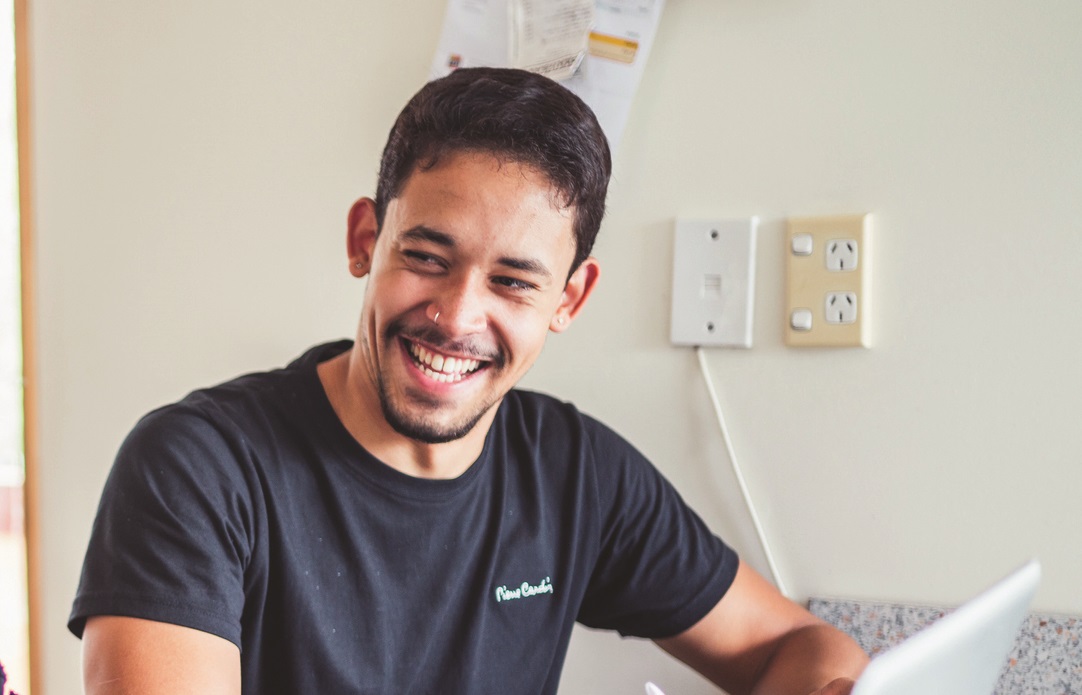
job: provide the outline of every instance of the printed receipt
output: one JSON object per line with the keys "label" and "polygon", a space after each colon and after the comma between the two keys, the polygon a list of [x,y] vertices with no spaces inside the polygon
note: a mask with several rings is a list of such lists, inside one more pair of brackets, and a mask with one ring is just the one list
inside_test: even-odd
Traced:
{"label": "printed receipt", "polygon": [[511,0],[510,66],[543,74],[555,80],[565,80],[576,72],[585,56],[592,26],[594,22],[594,0]]}
{"label": "printed receipt", "polygon": [[565,80],[575,72],[586,56],[595,14],[595,0],[448,0],[442,31],[431,70],[431,79],[441,77],[460,67],[514,67],[540,73],[557,80]]}
{"label": "printed receipt", "polygon": [[613,150],[619,145],[664,6],[664,0],[448,0],[443,27],[430,72],[432,80],[460,67],[488,66],[497,67],[518,67],[541,73],[560,81],[593,108]]}

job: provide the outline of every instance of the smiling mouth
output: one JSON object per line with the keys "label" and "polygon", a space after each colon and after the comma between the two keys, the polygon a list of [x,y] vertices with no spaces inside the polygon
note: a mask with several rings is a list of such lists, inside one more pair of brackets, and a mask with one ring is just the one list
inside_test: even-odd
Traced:
{"label": "smiling mouth", "polygon": [[409,341],[405,341],[408,352],[414,363],[424,374],[430,378],[443,383],[452,383],[457,382],[486,366],[488,362],[465,358],[458,358],[439,353]]}

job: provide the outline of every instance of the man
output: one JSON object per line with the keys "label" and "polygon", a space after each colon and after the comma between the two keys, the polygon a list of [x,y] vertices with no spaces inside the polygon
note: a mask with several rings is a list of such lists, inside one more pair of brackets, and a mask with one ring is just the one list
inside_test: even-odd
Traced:
{"label": "man", "polygon": [[574,621],[649,638],[732,693],[846,693],[867,659],[853,642],[781,596],[711,533],[648,462],[617,435],[564,402],[512,389],[538,357],[548,332],[566,331],[598,282],[599,264],[589,253],[601,222],[610,170],[609,150],[593,114],[577,97],[546,78],[514,70],[460,70],[421,89],[398,118],[382,158],[376,198],[356,201],[348,217],[349,272],[367,281],[356,340],[315,347],[284,370],[245,377],[199,392],[143,418],[123,445],[104,491],[69,626],[84,639],[84,677],[87,693],[555,693]]}

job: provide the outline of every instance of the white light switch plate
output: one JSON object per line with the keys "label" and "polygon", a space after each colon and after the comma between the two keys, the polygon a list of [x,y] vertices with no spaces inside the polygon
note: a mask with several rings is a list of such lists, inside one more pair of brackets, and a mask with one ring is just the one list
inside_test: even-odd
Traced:
{"label": "white light switch plate", "polygon": [[758,217],[716,220],[677,220],[674,241],[671,341],[676,345],[688,345],[751,348],[752,340],[756,241]]}

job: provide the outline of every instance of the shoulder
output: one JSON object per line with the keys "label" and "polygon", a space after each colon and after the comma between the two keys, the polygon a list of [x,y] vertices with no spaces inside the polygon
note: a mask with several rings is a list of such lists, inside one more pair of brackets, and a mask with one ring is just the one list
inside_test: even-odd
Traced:
{"label": "shoulder", "polygon": [[144,416],[133,428],[119,448],[110,472],[104,499],[129,500],[134,498],[172,500],[176,503],[189,497],[192,491],[206,492],[212,489],[246,489],[249,475],[244,464],[246,434],[216,401],[201,394],[193,394],[179,402],[161,407]]}
{"label": "shoulder", "polygon": [[315,346],[287,366],[272,370],[248,373],[216,385],[195,390],[179,401],[156,409],[141,419],[131,433],[136,441],[170,439],[177,436],[227,439],[241,437],[247,439],[257,438],[261,433],[270,435],[279,430],[282,423],[302,419],[314,410],[321,392],[316,367],[318,363],[349,347],[348,340]]}
{"label": "shoulder", "polygon": [[111,523],[124,518],[145,519],[152,526],[169,518],[195,530],[220,523],[208,520],[226,518],[225,509],[245,526],[262,506],[269,454],[276,449],[275,438],[288,420],[283,415],[280,394],[289,392],[280,375],[269,372],[246,375],[219,385],[193,391],[178,402],[159,407],[140,419],[120,445],[104,487],[101,505]]}
{"label": "shoulder", "polygon": [[258,422],[277,407],[275,379],[268,374],[250,374],[218,385],[193,391],[179,401],[156,408],[137,421],[120,450],[170,448],[186,443],[190,447],[199,442],[209,445],[216,443],[223,445],[232,440],[242,437],[251,424]]}
{"label": "shoulder", "polygon": [[581,411],[574,405],[545,394],[522,390],[514,390],[508,394],[498,420],[503,436],[536,452],[538,457],[554,468],[575,468],[592,479],[602,499],[616,497],[629,486],[637,486],[660,477],[658,471],[635,446],[619,433],[594,417]]}
{"label": "shoulder", "polygon": [[582,429],[592,433],[596,431],[612,437],[620,437],[612,429],[592,416],[581,411],[572,403],[541,392],[519,389],[512,389],[505,398],[503,409],[510,418],[540,423],[544,426]]}
{"label": "shoulder", "polygon": [[216,472],[228,476],[238,476],[264,452],[275,450],[280,441],[316,415],[318,382],[314,365],[305,361],[315,349],[287,367],[263,372],[253,372],[210,387],[195,390],[179,401],[155,409],[139,420],[121,445],[114,466],[114,475],[127,471],[144,475],[210,475]]}
{"label": "shoulder", "polygon": [[540,392],[518,389],[513,389],[505,398],[497,422],[504,430],[517,432],[551,446],[561,442],[572,441],[590,448],[611,451],[634,450],[633,446],[623,437],[608,426],[592,416],[581,411],[573,404]]}

